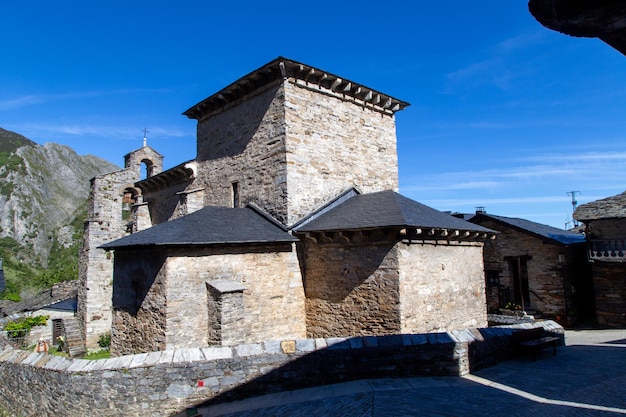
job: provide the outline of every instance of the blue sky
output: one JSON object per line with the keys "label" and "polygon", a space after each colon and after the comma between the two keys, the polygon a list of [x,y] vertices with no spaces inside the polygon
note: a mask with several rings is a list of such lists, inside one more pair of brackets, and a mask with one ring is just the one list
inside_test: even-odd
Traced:
{"label": "blue sky", "polygon": [[122,166],[124,154],[142,146],[143,128],[148,129],[148,143],[164,155],[166,168],[195,157],[195,122],[181,115],[183,111],[249,72],[281,55],[314,66],[412,103],[396,118],[401,193],[440,210],[470,212],[483,205],[488,213],[523,218],[563,228],[571,213],[570,191],[576,191],[579,204],[620,193],[626,189],[626,57],[597,39],[572,38],[543,28],[528,12],[526,0],[429,1],[240,2],[176,1],[36,2],[1,2],[0,11],[0,127],[20,133],[39,143],[54,142],[69,145],[80,154],[94,154]]}

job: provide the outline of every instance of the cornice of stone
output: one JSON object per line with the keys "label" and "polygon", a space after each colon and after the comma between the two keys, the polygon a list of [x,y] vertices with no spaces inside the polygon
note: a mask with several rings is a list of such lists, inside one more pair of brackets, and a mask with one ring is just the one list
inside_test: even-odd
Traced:
{"label": "cornice of stone", "polygon": [[396,112],[404,109],[411,104],[365,86],[343,78],[326,71],[295,61],[281,57],[274,60],[243,77],[185,111],[183,114],[190,118],[200,121],[216,113],[249,96],[264,90],[271,85],[289,80],[296,85],[318,90],[324,94],[331,95],[392,115]]}

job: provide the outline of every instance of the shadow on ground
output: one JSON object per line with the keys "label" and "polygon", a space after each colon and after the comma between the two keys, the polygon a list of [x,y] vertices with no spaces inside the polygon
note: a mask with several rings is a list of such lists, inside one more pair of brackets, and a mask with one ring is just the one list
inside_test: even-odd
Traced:
{"label": "shadow on ground", "polygon": [[626,346],[616,346],[626,339],[617,338],[600,345],[578,345],[559,347],[557,357],[547,350],[540,353],[536,362],[525,356],[520,356],[465,377],[425,377],[369,379],[261,396],[224,404],[205,404],[194,410],[188,410],[187,415],[244,417],[251,416],[402,416],[527,416],[548,415],[571,416],[611,416],[626,415]]}

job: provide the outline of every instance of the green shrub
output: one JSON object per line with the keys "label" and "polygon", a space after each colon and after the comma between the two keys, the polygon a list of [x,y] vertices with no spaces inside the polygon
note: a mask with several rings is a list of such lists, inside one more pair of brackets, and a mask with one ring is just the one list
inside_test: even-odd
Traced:
{"label": "green shrub", "polygon": [[109,333],[105,333],[107,334],[104,334],[99,337],[98,344],[101,348],[106,349],[110,348],[111,342],[111,334]]}
{"label": "green shrub", "polygon": [[41,326],[45,326],[50,316],[34,316],[32,317],[27,317],[13,321],[9,321],[4,327],[4,330],[7,331],[7,335],[11,338],[21,337],[28,333],[32,327]]}
{"label": "green shrub", "polygon": [[16,302],[20,302],[21,300],[21,298],[19,294],[15,293],[8,293],[4,294],[3,295],[1,298],[11,301]]}

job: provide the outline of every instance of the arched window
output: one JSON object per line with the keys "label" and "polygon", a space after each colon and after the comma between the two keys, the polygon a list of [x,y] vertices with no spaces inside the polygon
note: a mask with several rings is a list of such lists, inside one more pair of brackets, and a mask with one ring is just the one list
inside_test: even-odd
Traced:
{"label": "arched window", "polygon": [[122,201],[122,220],[129,220],[131,217],[133,203],[135,205],[137,192],[132,188],[126,188],[124,191]]}
{"label": "arched window", "polygon": [[150,177],[154,175],[154,165],[152,161],[148,159],[144,159],[140,162],[142,162],[141,166],[141,170],[140,179],[145,179]]}

